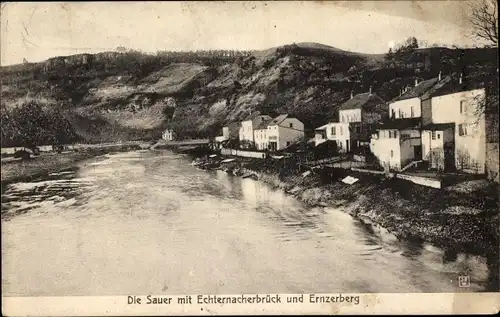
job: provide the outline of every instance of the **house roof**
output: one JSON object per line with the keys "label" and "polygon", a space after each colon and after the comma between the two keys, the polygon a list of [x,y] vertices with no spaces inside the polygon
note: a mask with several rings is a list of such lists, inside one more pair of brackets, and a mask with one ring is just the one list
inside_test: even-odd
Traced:
{"label": "house roof", "polygon": [[254,111],[256,112],[253,112],[246,117],[245,118],[245,119],[241,121],[247,121],[252,120],[261,115],[259,111]]}
{"label": "house roof", "polygon": [[388,119],[384,121],[380,124],[375,127],[379,130],[390,129],[402,130],[405,129],[419,129],[421,125],[421,123],[420,118],[404,118],[402,119]]}
{"label": "house roof", "polygon": [[323,130],[327,129],[327,128],[329,124],[328,122],[327,124],[326,124],[315,129],[316,130]]}
{"label": "house roof", "polygon": [[454,128],[454,123],[430,123],[432,124],[428,124],[422,127],[422,130],[439,131],[441,131],[446,130],[450,128]]}
{"label": "house roof", "polygon": [[472,90],[482,88],[482,83],[479,81],[470,81],[464,80],[461,84],[458,79],[453,79],[448,76],[448,80],[435,88],[428,94],[428,98],[446,95],[460,92]]}
{"label": "house roof", "polygon": [[420,82],[418,85],[410,89],[401,95],[393,99],[391,102],[393,102],[410,99],[420,97],[426,93],[427,93],[438,83],[439,79],[437,77],[431,79]]}
{"label": "house roof", "polygon": [[282,114],[271,120],[268,125],[270,126],[274,125],[278,125],[285,120],[289,116],[286,114]]}
{"label": "house roof", "polygon": [[255,130],[267,129],[267,128],[269,124],[272,120],[273,119],[266,119],[268,120],[264,120],[259,123],[254,129]]}
{"label": "house roof", "polygon": [[385,103],[385,101],[377,95],[373,93],[367,93],[357,94],[350,99],[345,102],[340,106],[339,110],[360,109],[370,110],[376,106]]}

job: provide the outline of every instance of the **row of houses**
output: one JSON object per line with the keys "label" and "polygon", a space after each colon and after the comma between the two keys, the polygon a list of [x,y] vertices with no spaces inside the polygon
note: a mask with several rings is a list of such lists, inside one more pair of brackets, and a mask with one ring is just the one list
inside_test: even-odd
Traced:
{"label": "row of houses", "polygon": [[466,172],[485,173],[486,144],[485,119],[480,110],[480,105],[485,99],[485,89],[481,87],[474,88],[470,83],[465,82],[463,78],[442,77],[440,73],[437,77],[420,82],[416,81],[414,87],[408,87],[401,91],[400,95],[387,103],[375,94],[369,92],[353,96],[339,108],[338,121],[329,123],[316,129],[315,144],[317,145],[327,140],[336,140],[340,151],[347,152],[365,149],[372,153],[386,170],[400,171],[410,164],[421,161],[428,164],[428,167],[448,171],[459,169]]}
{"label": "row of houses", "polygon": [[222,135],[215,138],[215,141],[222,143],[233,138],[238,138],[241,148],[246,149],[251,149],[275,151],[284,149],[293,143],[304,139],[304,124],[296,118],[286,114],[282,114],[274,118],[267,115],[262,115],[258,113],[253,113],[244,120],[240,122],[233,123],[223,128]]}
{"label": "row of houses", "polygon": [[[312,142],[317,146],[326,141],[335,141],[338,152],[349,153],[369,153],[377,159],[379,164],[387,170],[400,171],[412,164],[421,163],[429,168],[447,171],[458,170],[481,174],[485,173],[486,155],[486,128],[484,115],[479,111],[486,95],[484,88],[468,82],[462,77],[443,76],[439,73],[437,77],[421,81],[415,80],[414,86],[401,89],[399,96],[387,102],[370,89],[367,92],[356,94],[339,106],[337,119],[315,129],[315,136]],[[222,145],[232,139],[238,139],[240,148],[273,151],[285,149],[292,143],[305,140],[304,123],[285,113],[274,118],[256,112],[240,122],[233,122],[222,128],[222,135],[215,138],[216,143]],[[166,132],[165,139],[173,138],[172,134]]]}

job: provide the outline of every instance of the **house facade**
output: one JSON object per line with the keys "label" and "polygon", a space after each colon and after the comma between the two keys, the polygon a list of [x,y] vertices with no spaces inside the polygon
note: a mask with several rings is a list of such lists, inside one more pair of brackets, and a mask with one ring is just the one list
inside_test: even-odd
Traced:
{"label": "house facade", "polygon": [[254,132],[254,140],[257,150],[265,150],[269,149],[268,128],[269,123],[273,120],[271,119],[269,120],[265,120],[263,121],[255,127]]}
{"label": "house facade", "polygon": [[396,121],[388,121],[371,136],[370,149],[374,155],[378,158],[380,164],[384,169],[389,170],[399,171],[412,161],[421,160],[421,138],[418,119],[404,119]]}
{"label": "house facade", "polygon": [[254,134],[254,129],[261,123],[265,121],[273,119],[269,116],[267,115],[263,115],[255,114],[253,115],[252,115],[244,121],[241,122],[241,125],[239,129],[239,138],[240,142],[244,143],[248,142],[248,144],[252,144],[255,143]]}
{"label": "house facade", "polygon": [[454,169],[455,165],[454,153],[455,149],[454,144],[454,134],[455,129],[454,124],[435,124],[431,123],[423,127],[421,132],[422,152],[422,160],[428,162],[430,168],[447,171]]}
{"label": "house facade", "polygon": [[[389,117],[386,121],[372,137],[370,144],[370,148],[383,166],[392,170],[399,171],[412,161],[420,161],[424,157],[432,157],[432,165],[442,168],[445,162],[442,161],[443,155],[440,150],[444,143],[449,142],[450,130],[448,126],[437,126],[429,127],[423,137],[421,131],[423,125],[432,123],[428,119],[430,116],[430,96],[435,92],[450,82],[450,77],[441,78],[440,74],[438,77],[419,82],[417,79],[413,87],[406,87],[402,92],[400,96],[392,100],[389,104]],[[445,164],[449,164],[447,160]]]}
{"label": "house facade", "polygon": [[173,141],[174,139],[174,131],[170,129],[166,129],[162,134],[162,139],[168,141]]}
{"label": "house facade", "polygon": [[385,110],[385,101],[375,94],[370,91],[370,92],[354,95],[351,94],[351,98],[340,106],[338,118],[339,123],[336,127],[336,130],[345,128],[342,124],[349,124],[349,134],[347,139],[346,136],[339,136],[336,132],[335,139],[341,140],[340,144],[344,150],[348,152],[359,147],[364,142],[368,143],[371,135],[374,130],[374,126],[380,122],[386,114],[387,110]]}
{"label": "house facade", "polygon": [[272,151],[280,150],[285,148],[293,142],[305,138],[304,129],[304,124],[296,118],[290,117],[287,115],[281,115],[269,121],[267,128],[267,139],[268,149]]}
{"label": "house facade", "polygon": [[[444,152],[444,156],[451,168],[455,168],[461,171],[481,174],[485,173],[486,151],[486,137],[485,118],[478,108],[480,103],[485,97],[485,91],[483,88],[466,90],[466,85],[461,86],[456,86],[443,92],[437,92],[431,96],[431,114],[430,119],[431,123],[424,126],[422,133],[422,140],[427,141],[430,135],[431,141],[437,141],[432,139],[432,133],[435,132],[436,139],[443,133],[443,144],[439,143],[439,149]],[[436,126],[447,127],[447,129],[435,130],[426,128]],[[428,142],[424,148],[426,153],[431,146],[427,146]],[[423,159],[427,159],[425,155]]]}
{"label": "house facade", "polygon": [[316,146],[328,140],[336,141],[338,151],[342,153],[347,153],[350,151],[351,141],[352,143],[349,122],[332,122],[315,129],[315,146]]}

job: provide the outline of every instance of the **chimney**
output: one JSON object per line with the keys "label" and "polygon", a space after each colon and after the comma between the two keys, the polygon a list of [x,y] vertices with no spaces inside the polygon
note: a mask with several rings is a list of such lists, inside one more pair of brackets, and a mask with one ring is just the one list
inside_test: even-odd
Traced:
{"label": "chimney", "polygon": [[463,73],[460,73],[459,82],[459,84],[462,84],[463,80]]}
{"label": "chimney", "polygon": [[442,72],[440,71],[439,70],[438,78],[439,82],[441,80],[441,76]]}
{"label": "chimney", "polygon": [[350,99],[354,98],[353,97],[353,91],[351,89]]}
{"label": "chimney", "polygon": [[415,78],[415,81],[414,86],[416,87],[418,84],[419,83],[417,78]]}

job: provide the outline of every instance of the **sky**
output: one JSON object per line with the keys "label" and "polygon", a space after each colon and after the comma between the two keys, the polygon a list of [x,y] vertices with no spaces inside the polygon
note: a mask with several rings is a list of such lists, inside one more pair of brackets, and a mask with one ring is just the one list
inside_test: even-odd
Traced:
{"label": "sky", "polygon": [[168,50],[235,49],[240,50],[265,49],[281,45],[304,42],[315,42],[350,51],[366,53],[385,53],[390,46],[401,42],[411,35],[429,43],[439,43],[462,46],[476,44],[466,35],[470,32],[465,16],[467,5],[464,1],[310,1],[250,2],[241,1],[215,2],[39,2],[3,3],[0,31],[1,53],[1,65],[18,64],[25,59],[30,62],[42,61],[55,56],[63,56],[82,53],[94,53],[114,50],[119,46],[149,52]]}

